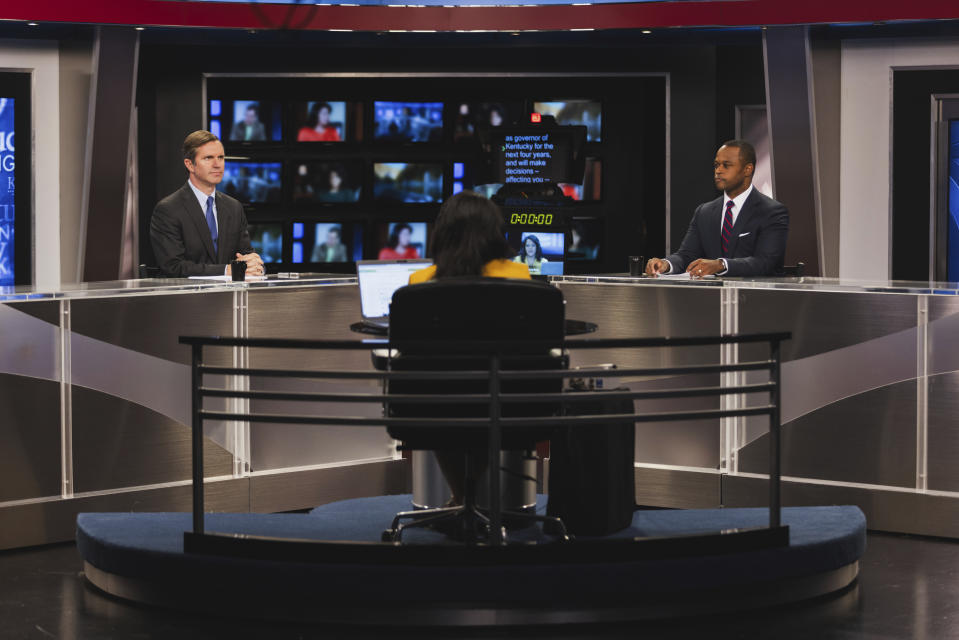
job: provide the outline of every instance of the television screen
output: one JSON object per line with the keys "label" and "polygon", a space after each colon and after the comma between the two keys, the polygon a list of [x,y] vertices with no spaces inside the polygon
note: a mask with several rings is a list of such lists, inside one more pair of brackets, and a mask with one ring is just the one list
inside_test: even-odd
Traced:
{"label": "television screen", "polygon": [[524,114],[523,104],[515,102],[461,102],[456,105],[453,120],[453,138],[454,142],[472,141],[478,131],[514,124]]}
{"label": "television screen", "polygon": [[513,261],[527,264],[531,275],[562,275],[565,250],[565,236],[564,232],[509,230],[507,234],[507,241],[511,248],[517,251]]}
{"label": "television screen", "polygon": [[602,242],[604,233],[603,221],[596,218],[573,218],[570,222],[570,242],[566,252],[567,260],[572,261],[587,261],[600,259]]}
{"label": "television screen", "polygon": [[245,203],[266,203],[279,202],[281,198],[282,172],[282,164],[278,162],[268,162],[264,163],[232,161],[228,160],[225,165],[223,179],[218,186],[218,190]]}
{"label": "television screen", "polygon": [[406,203],[425,203],[442,201],[443,191],[443,169],[441,164],[425,163],[384,162],[374,164],[374,198],[379,201]]}
{"label": "television screen", "polygon": [[248,224],[248,230],[253,248],[261,257],[265,264],[282,262],[283,248],[283,224],[278,222]]}
{"label": "television screen", "polygon": [[363,226],[357,223],[335,222],[294,221],[292,227],[292,263],[324,263],[351,262],[363,259]]}
{"label": "television screen", "polygon": [[598,158],[590,157],[585,158],[585,171],[582,179],[580,183],[570,182],[565,182],[558,185],[564,194],[576,201],[597,201],[601,200],[602,161]]}
{"label": "television screen", "polygon": [[210,99],[209,104],[209,130],[223,140],[230,142],[265,142],[282,140],[282,117],[280,104],[272,101]]}
{"label": "television screen", "polygon": [[293,137],[296,142],[339,142],[353,139],[350,126],[354,110],[358,103],[349,103],[342,101],[318,101],[297,102],[293,103],[293,124],[295,133]]}
{"label": "television screen", "polygon": [[586,140],[590,142],[600,142],[602,131],[602,103],[598,101],[584,100],[567,100],[563,101],[551,101],[533,102],[533,112],[542,115],[553,116],[559,125],[581,125],[586,127],[587,133]]}
{"label": "television screen", "polygon": [[292,198],[296,202],[351,203],[360,200],[363,165],[362,160],[344,160],[342,161],[312,162],[301,162],[294,165],[293,186]]}
{"label": "television screen", "polygon": [[0,97],[0,286],[13,286],[15,282],[14,254],[15,228],[15,204],[15,121],[14,117],[15,97]]}
{"label": "television screen", "polygon": [[408,259],[426,258],[428,230],[426,222],[391,222],[378,224],[375,229],[375,239],[376,259],[383,260]]}
{"label": "television screen", "polygon": [[443,116],[443,102],[406,102],[374,101],[374,121],[375,131],[374,136],[376,140],[398,142],[442,142]]}

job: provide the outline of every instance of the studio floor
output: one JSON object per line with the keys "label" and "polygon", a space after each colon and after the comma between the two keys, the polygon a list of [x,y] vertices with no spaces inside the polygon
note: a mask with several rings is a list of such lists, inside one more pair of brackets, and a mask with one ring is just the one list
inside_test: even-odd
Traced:
{"label": "studio floor", "polygon": [[370,621],[381,626],[360,629],[324,626],[286,625],[272,622],[193,615],[135,605],[107,596],[84,581],[81,562],[73,543],[0,553],[0,638],[53,638],[76,639],[125,638],[448,638],[666,638],[670,639],[743,638],[875,640],[884,639],[944,640],[959,637],[959,542],[870,533],[859,580],[845,591],[820,600],[755,612],[609,626],[469,630],[397,629],[387,620]]}

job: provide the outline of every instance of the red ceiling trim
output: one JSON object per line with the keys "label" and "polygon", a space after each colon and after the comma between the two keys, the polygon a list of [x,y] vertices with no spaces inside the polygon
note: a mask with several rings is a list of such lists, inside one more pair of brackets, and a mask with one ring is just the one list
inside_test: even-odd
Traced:
{"label": "red ceiling trim", "polygon": [[799,2],[780,0],[717,0],[697,2],[672,2],[597,4],[587,6],[551,5],[512,7],[415,7],[301,5],[212,3],[175,0],[6,0],[0,8],[0,19],[45,22],[273,30],[277,29],[314,30],[347,29],[362,31],[419,30],[453,31],[458,30],[513,30],[624,29],[708,26],[742,26],[916,20],[959,19],[959,3],[955,0],[929,0],[906,2],[899,0],[806,0]]}

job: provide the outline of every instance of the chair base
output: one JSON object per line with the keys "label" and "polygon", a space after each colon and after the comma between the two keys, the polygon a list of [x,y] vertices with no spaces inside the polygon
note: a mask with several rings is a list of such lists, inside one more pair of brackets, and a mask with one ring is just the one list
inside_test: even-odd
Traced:
{"label": "chair base", "polygon": [[[560,518],[522,511],[501,511],[501,519],[504,524],[495,535],[489,530],[490,520],[486,510],[478,508],[472,501],[456,506],[400,512],[396,514],[390,528],[383,531],[381,538],[383,542],[402,542],[402,534],[404,530],[421,527],[429,527],[444,533],[452,539],[469,544],[477,544],[485,541],[491,544],[504,544],[508,542],[507,529],[542,523],[546,532],[562,541],[569,541],[570,537],[564,524]],[[411,521],[403,523],[406,518]]]}

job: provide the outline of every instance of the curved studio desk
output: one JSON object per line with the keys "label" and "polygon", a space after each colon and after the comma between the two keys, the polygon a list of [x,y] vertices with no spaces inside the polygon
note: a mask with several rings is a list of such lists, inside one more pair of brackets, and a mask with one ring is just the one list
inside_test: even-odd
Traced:
{"label": "curved studio desk", "polygon": [[[176,343],[180,334],[357,339],[349,325],[360,317],[356,279],[348,275],[241,283],[181,280],[141,280],[73,285],[51,293],[23,287],[0,292],[0,498],[0,549],[73,539],[76,513],[84,511],[186,511],[190,509],[189,350]],[[959,433],[953,399],[959,396],[959,292],[954,286],[896,282],[848,282],[825,279],[662,281],[615,276],[553,276],[566,297],[568,317],[597,320],[599,331],[586,337],[631,337],[791,330],[794,339],[783,347],[783,504],[857,504],[864,510],[871,528],[959,537]],[[209,423],[206,430],[207,508],[220,511],[275,511],[301,509],[344,498],[407,492],[407,469],[384,430]],[[637,499],[641,504],[678,507],[765,505],[766,426],[736,417],[722,421],[640,425],[636,441]],[[749,360],[749,350],[693,348],[677,354],[650,352],[641,357],[686,363]],[[324,353],[326,367],[369,369],[369,355],[346,352]],[[283,364],[278,353],[235,351],[231,357],[265,367]],[[573,366],[608,363],[641,365],[612,351],[591,353]],[[640,379],[627,381],[634,388],[654,388],[663,381]],[[269,380],[253,379],[254,388],[269,389]],[[729,397],[722,403],[750,402],[749,398]]]}

